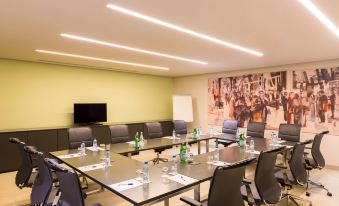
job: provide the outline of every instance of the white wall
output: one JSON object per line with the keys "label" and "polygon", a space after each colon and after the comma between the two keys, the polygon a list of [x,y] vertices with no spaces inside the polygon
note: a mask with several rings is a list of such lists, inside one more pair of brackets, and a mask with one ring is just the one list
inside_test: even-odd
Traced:
{"label": "white wall", "polygon": [[[230,76],[237,76],[246,74],[266,72],[279,71],[293,70],[304,69],[315,69],[323,67],[334,67],[339,66],[339,59],[334,60],[324,61],[281,66],[251,69],[218,73],[183,77],[178,77],[174,79],[174,90],[173,90],[175,94],[191,94],[193,99],[193,104],[194,122],[188,126],[190,128],[197,127],[201,126],[202,128],[207,130],[209,126],[207,122],[208,118],[208,79],[212,78]],[[328,135],[323,138],[322,150],[328,165],[335,166],[339,167],[339,161],[337,149],[339,145],[339,136],[332,135]],[[302,133],[302,139],[313,138],[314,135],[310,133]],[[265,134],[269,135],[268,130]]]}

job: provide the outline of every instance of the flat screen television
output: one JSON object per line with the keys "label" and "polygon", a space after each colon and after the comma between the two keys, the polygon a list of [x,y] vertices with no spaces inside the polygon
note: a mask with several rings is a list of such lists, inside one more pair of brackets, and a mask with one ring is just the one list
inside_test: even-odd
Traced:
{"label": "flat screen television", "polygon": [[91,124],[101,122],[106,122],[107,120],[107,104],[105,103],[75,103],[74,106],[74,123],[77,124]]}

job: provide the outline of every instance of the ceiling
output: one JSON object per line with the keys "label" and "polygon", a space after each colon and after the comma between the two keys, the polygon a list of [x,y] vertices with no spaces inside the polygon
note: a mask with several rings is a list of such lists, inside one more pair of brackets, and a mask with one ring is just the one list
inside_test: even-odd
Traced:
{"label": "ceiling", "polygon": [[[15,0],[2,0],[0,10],[0,57],[5,58],[35,61],[53,62],[63,64],[81,65],[96,68],[120,70],[165,76],[181,76],[280,65],[299,63],[339,58],[339,38],[332,33],[301,4],[296,0],[209,0],[173,0],[169,1],[161,0],[71,0],[33,0],[29,1]],[[185,28],[264,53],[262,57],[253,55],[148,22],[107,8],[108,3],[123,7]],[[209,64],[204,65],[146,54],[73,40],[61,37],[60,33],[66,33],[93,38],[99,40],[203,61]],[[165,67],[171,69],[167,71],[120,64],[38,53],[35,49],[42,49],[94,57]],[[339,26],[339,1],[335,0],[311,0],[335,25]]]}

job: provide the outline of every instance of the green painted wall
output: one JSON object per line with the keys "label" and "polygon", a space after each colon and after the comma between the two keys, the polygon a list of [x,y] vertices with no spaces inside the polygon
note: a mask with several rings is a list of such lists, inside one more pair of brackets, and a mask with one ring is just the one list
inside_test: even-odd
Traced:
{"label": "green painted wall", "polygon": [[0,130],[26,128],[64,126],[71,125],[73,121],[73,103],[84,103],[100,102],[107,103],[108,115],[108,122],[131,122],[172,119],[172,101],[173,79],[171,78],[102,70],[45,64],[11,60],[0,59]]}

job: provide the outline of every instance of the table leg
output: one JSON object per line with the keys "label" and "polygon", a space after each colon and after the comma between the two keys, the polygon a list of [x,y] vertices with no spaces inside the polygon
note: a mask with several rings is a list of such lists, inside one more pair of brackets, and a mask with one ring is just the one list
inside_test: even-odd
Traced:
{"label": "table leg", "polygon": [[132,154],[133,153],[128,153],[128,157],[131,158]]}
{"label": "table leg", "polygon": [[165,199],[164,202],[164,206],[169,206],[169,199]]}
{"label": "table leg", "polygon": [[200,202],[200,184],[195,187],[194,188],[194,198],[195,200]]}
{"label": "table leg", "polygon": [[206,152],[209,152],[209,139],[207,139],[206,142]]}
{"label": "table leg", "polygon": [[201,154],[201,141],[198,141],[198,154]]}

